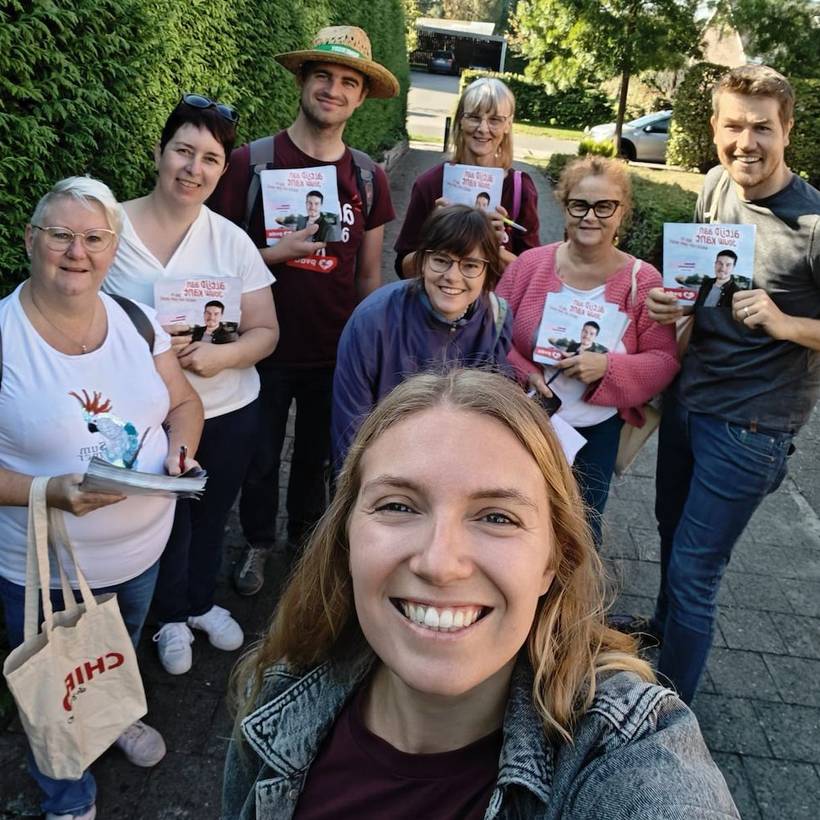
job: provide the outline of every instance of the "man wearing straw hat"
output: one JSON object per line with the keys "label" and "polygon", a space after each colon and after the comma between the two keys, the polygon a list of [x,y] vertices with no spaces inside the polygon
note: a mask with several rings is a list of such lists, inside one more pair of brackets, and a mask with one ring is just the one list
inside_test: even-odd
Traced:
{"label": "man wearing straw hat", "polygon": [[[308,49],[275,55],[278,62],[294,75],[300,90],[299,111],[288,129],[235,150],[226,173],[209,206],[246,229],[276,277],[275,294],[281,334],[276,352],[258,364],[262,385],[261,396],[264,418],[257,451],[242,489],[240,518],[247,545],[233,576],[239,593],[254,595],[264,583],[264,563],[276,539],[280,459],[291,401],[296,400],[296,424],[287,499],[289,551],[297,550],[304,535],[319,518],[326,504],[325,471],[328,458],[332,379],[339,336],[356,303],[381,284],[381,259],[384,225],[394,218],[386,174],[365,154],[348,148],[342,140],[346,122],[367,98],[390,98],[398,95],[399,83],[392,73],[372,59],[370,39],[364,30],[349,25],[321,28]],[[261,169],[305,168],[335,165],[342,226],[342,241],[325,243],[311,240],[319,225],[315,223],[291,233],[267,248],[258,174]]]}

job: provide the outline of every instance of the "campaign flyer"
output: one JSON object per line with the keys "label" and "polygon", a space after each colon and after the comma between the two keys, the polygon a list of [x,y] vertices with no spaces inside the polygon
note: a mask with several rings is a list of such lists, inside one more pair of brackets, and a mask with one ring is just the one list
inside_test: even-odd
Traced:
{"label": "campaign flyer", "polygon": [[755,246],[755,225],[712,223],[665,223],[663,238],[663,279],[665,292],[673,294],[682,305],[713,306],[730,306],[732,296],[736,291],[752,288]]}
{"label": "campaign flyer", "polygon": [[160,325],[187,325],[194,341],[211,341],[215,343],[236,341],[241,315],[242,280],[238,277],[193,277],[185,279],[159,279],[154,284],[154,303]]}
{"label": "campaign flyer", "polygon": [[602,288],[596,297],[587,297],[577,291],[563,289],[556,293],[549,293],[545,305],[533,355],[533,360],[550,365],[554,364],[565,356],[585,352],[604,353],[614,351],[621,339],[629,321],[628,316],[619,310],[617,306],[604,300]]}
{"label": "campaign flyer", "polygon": [[336,242],[342,239],[341,211],[338,194],[336,167],[331,165],[306,168],[264,170],[260,173],[266,242],[271,246],[288,233],[302,229],[317,223],[319,227],[312,237],[314,242]]}
{"label": "campaign flyer", "polygon": [[493,212],[500,204],[505,170],[501,168],[487,168],[478,166],[444,163],[442,197],[453,204],[463,204]]}

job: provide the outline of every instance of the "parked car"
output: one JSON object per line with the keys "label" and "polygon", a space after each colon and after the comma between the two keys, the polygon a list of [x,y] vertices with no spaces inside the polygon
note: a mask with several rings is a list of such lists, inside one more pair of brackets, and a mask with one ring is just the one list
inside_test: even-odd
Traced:
{"label": "parked car", "polygon": [[[621,152],[629,161],[665,162],[669,127],[672,111],[664,110],[643,116],[629,122],[625,122],[622,129]],[[615,122],[584,128],[585,134],[597,141],[611,140],[615,133]]]}
{"label": "parked car", "polygon": [[430,59],[428,67],[430,72],[435,73],[452,74],[457,75],[459,71],[454,52],[450,50],[440,50],[434,51]]}

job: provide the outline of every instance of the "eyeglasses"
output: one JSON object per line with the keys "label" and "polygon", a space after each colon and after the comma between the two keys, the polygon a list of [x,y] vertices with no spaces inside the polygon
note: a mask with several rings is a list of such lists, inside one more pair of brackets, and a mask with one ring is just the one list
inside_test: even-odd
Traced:
{"label": "eyeglasses", "polygon": [[457,264],[462,275],[466,278],[476,278],[482,275],[486,269],[488,263],[486,259],[471,257],[466,257],[459,259],[453,258],[442,252],[429,250],[424,252],[427,256],[430,269],[436,273],[444,273],[450,270],[454,264]]}
{"label": "eyeglasses", "polygon": [[495,134],[502,130],[508,120],[508,116],[496,115],[482,115],[475,113],[471,113],[462,115],[463,123],[471,130],[476,130],[481,126],[482,122],[486,120],[489,130]]}
{"label": "eyeglasses", "polygon": [[617,200],[604,199],[591,203],[581,199],[569,199],[565,206],[568,213],[574,217],[583,219],[587,214],[589,210],[593,210],[595,216],[601,219],[607,219],[612,217],[621,203]]}
{"label": "eyeglasses", "polygon": [[64,252],[71,247],[76,237],[80,237],[84,249],[90,253],[97,253],[106,250],[117,236],[113,230],[98,228],[83,232],[76,232],[64,227],[56,226],[44,226],[32,225],[32,228],[42,231],[45,236],[45,243],[50,250]]}
{"label": "eyeglasses", "polygon": [[238,124],[240,117],[239,112],[235,109],[227,105],[212,100],[202,95],[196,94],[184,94],[181,101],[192,107],[200,109],[207,109],[213,107],[221,117],[234,124]]}

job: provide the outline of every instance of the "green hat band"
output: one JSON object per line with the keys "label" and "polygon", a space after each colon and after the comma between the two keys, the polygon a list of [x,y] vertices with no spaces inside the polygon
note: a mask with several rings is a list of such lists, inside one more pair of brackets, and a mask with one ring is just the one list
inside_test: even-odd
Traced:
{"label": "green hat band", "polygon": [[367,59],[365,55],[361,52],[348,46],[330,43],[326,43],[313,47],[313,50],[338,54],[358,59]]}

